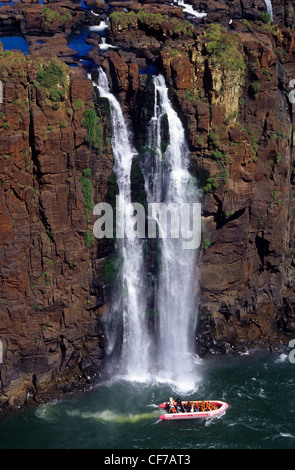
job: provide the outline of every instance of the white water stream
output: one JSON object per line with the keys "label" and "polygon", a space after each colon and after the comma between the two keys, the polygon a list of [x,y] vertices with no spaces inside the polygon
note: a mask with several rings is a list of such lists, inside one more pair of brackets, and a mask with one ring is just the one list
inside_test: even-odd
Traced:
{"label": "white water stream", "polygon": [[[195,386],[193,344],[197,318],[197,308],[195,291],[197,286],[196,255],[196,249],[184,249],[182,237],[174,238],[171,232],[171,236],[163,237],[159,236],[160,254],[160,269],[156,292],[157,326],[156,330],[158,334],[156,351],[158,368],[156,372],[158,381],[169,382],[175,384],[179,390],[193,390]],[[149,161],[145,160],[144,169],[148,202],[174,204],[178,207],[185,203],[198,202],[198,192],[195,180],[188,171],[189,161],[189,151],[186,141],[184,128],[168,97],[168,90],[163,75],[153,77],[155,90],[154,103],[154,115],[150,123],[149,134],[150,141],[149,146],[152,150],[149,156]],[[163,124],[166,118],[168,125],[167,136],[163,136]],[[158,217],[159,234],[165,229]],[[163,146],[163,139],[167,139],[165,150]]]}
{"label": "white water stream", "polygon": [[[196,382],[193,346],[197,317],[197,306],[195,300],[195,294],[197,285],[196,258],[196,249],[184,249],[182,232],[175,238],[168,226],[168,236],[163,236],[165,229],[162,219],[155,215],[159,233],[158,245],[160,254],[159,263],[160,267],[154,293],[155,317],[155,338],[151,339],[148,328],[146,282],[147,268],[144,264],[143,249],[143,240],[138,238],[117,240],[118,255],[122,258],[121,279],[121,288],[115,292],[111,312],[112,319],[118,318],[123,314],[123,340],[121,356],[122,363],[118,374],[129,380],[140,381],[154,380],[175,385],[179,391],[194,391]],[[198,201],[198,192],[195,181],[188,172],[189,160],[189,151],[186,142],[184,128],[168,97],[168,89],[162,75],[153,77],[154,91],[154,114],[151,120],[148,131],[152,153],[146,154],[143,169],[148,203],[163,203],[167,206],[170,202],[179,208],[183,203],[190,204]],[[101,97],[109,99],[111,114],[112,138],[111,139],[115,162],[114,166],[120,197],[127,207],[131,202],[131,172],[132,162],[136,152],[133,148],[122,111],[118,101],[110,91],[107,78],[104,72],[99,68],[98,81],[93,83],[98,89]],[[162,139],[164,119],[167,124],[166,146],[164,151]],[[108,338],[110,353],[116,342],[110,334]]]}
{"label": "white water stream", "polygon": [[[146,304],[144,267],[143,260],[143,245],[142,240],[138,238],[133,239],[126,237],[117,240],[118,255],[122,258],[121,279],[122,284],[119,291],[115,293],[116,299],[111,313],[113,317],[119,317],[123,311],[123,339],[120,374],[136,381],[146,381],[149,373],[150,343],[146,313]],[[121,107],[114,95],[110,92],[107,77],[103,70],[99,69],[98,82],[93,84],[98,87],[100,96],[108,99],[110,104],[112,135],[111,141],[114,155],[114,170],[119,190],[120,200],[124,205],[126,210],[131,205],[131,172],[132,162],[136,152],[133,148]],[[130,221],[131,214],[125,210],[125,228]],[[114,346],[110,343],[110,348]]]}
{"label": "white water stream", "polygon": [[174,5],[176,5],[181,6],[184,12],[190,16],[200,19],[207,15],[208,14],[204,12],[200,12],[194,9],[192,5],[185,3],[184,0],[174,0]]}

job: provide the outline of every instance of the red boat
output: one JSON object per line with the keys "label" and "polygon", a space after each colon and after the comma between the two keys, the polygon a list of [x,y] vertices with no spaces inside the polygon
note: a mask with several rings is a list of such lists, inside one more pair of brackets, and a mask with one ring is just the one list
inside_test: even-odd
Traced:
{"label": "red boat", "polygon": [[[209,418],[219,416],[225,412],[229,405],[226,403],[218,400],[198,401],[194,401],[186,402],[182,401],[177,403],[176,401],[170,402],[160,403],[159,408],[164,409],[166,412],[158,418],[165,420],[171,420],[192,419]],[[185,411],[179,411],[180,409]],[[189,408],[192,411],[188,411]]]}

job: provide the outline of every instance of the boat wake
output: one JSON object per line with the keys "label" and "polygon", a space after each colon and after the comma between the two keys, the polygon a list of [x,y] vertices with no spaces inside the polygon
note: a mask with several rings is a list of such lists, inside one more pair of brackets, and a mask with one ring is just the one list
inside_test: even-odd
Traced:
{"label": "boat wake", "polygon": [[85,412],[78,410],[68,410],[67,413],[68,416],[91,420],[100,422],[111,423],[117,423],[122,424],[129,423],[133,424],[140,421],[153,419],[158,417],[160,411],[156,410],[150,412],[130,414],[125,414],[110,410],[99,411],[93,412]]}

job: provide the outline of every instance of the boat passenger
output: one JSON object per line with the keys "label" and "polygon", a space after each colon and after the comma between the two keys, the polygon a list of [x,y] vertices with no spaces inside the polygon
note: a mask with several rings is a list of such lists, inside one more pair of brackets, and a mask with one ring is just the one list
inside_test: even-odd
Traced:
{"label": "boat passenger", "polygon": [[185,412],[185,409],[184,408],[181,400],[179,396],[176,400],[176,408],[177,412]]}
{"label": "boat passenger", "polygon": [[173,398],[171,396],[169,399],[169,412],[171,413],[175,413],[176,411],[176,410]]}
{"label": "boat passenger", "polygon": [[186,406],[186,411],[189,412],[190,412],[191,408],[191,402],[188,402]]}

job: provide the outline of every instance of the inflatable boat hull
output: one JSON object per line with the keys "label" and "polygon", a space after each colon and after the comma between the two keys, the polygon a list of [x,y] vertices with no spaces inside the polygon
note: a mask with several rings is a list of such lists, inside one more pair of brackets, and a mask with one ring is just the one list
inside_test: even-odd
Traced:
{"label": "inflatable boat hull", "polygon": [[[171,420],[176,421],[174,420],[195,419],[206,419],[216,417],[221,415],[225,412],[229,405],[224,402],[216,400],[210,400],[203,402],[212,405],[217,408],[209,411],[180,412],[165,413],[158,418],[165,420]],[[167,402],[159,404],[159,408],[164,409],[166,408]],[[203,403],[202,402],[190,401],[192,405]],[[182,405],[186,405],[187,402],[182,402]]]}

